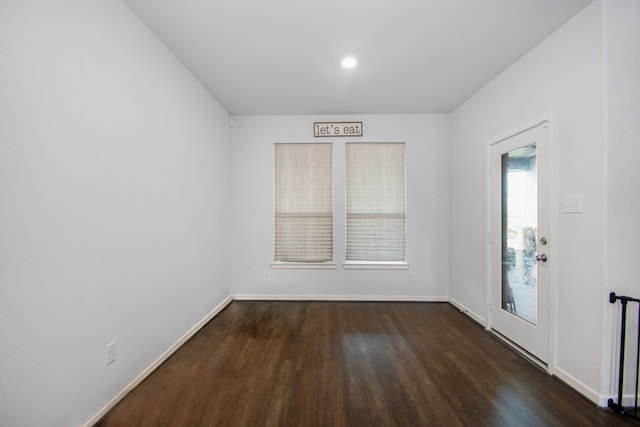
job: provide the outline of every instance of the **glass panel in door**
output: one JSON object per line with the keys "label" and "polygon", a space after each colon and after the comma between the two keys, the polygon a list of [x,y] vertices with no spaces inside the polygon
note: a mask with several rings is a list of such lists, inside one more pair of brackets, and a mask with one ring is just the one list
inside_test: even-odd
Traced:
{"label": "glass panel in door", "polygon": [[501,308],[506,311],[534,325],[537,325],[537,278],[536,245],[538,228],[537,221],[538,210],[536,144],[532,144],[501,155],[502,169],[502,298]]}

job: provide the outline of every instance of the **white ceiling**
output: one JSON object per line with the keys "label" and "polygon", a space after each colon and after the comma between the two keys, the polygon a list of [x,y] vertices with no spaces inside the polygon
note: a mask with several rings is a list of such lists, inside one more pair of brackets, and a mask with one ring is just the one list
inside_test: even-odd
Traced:
{"label": "white ceiling", "polygon": [[[232,115],[399,113],[436,113],[449,112],[586,6],[591,0],[125,0],[142,19]],[[344,55],[355,55],[360,63],[354,70],[343,70],[339,64]]]}

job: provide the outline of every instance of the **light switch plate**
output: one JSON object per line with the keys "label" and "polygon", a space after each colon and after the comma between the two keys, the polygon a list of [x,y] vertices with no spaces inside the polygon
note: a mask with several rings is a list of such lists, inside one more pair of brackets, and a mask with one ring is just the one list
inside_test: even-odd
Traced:
{"label": "light switch plate", "polygon": [[583,200],[581,195],[569,195],[563,197],[562,202],[562,213],[583,213]]}

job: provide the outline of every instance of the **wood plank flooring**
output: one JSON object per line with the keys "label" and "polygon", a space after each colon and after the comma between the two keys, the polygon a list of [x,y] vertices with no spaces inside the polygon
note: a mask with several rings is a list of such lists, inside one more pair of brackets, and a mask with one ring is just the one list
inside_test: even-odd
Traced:
{"label": "wood plank flooring", "polygon": [[345,302],[274,302],[234,301],[105,416],[96,426],[483,426],[621,426],[638,424],[613,413],[599,409],[572,390],[520,357],[466,316],[447,303]]}

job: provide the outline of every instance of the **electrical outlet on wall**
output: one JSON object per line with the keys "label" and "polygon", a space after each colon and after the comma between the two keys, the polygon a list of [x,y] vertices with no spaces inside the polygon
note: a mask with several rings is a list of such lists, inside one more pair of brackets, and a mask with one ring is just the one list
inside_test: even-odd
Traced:
{"label": "electrical outlet on wall", "polygon": [[109,365],[116,361],[116,342],[114,341],[106,345],[106,365]]}
{"label": "electrical outlet on wall", "polygon": [[417,273],[415,272],[411,272],[411,274],[410,281],[412,282],[416,282],[417,280]]}

